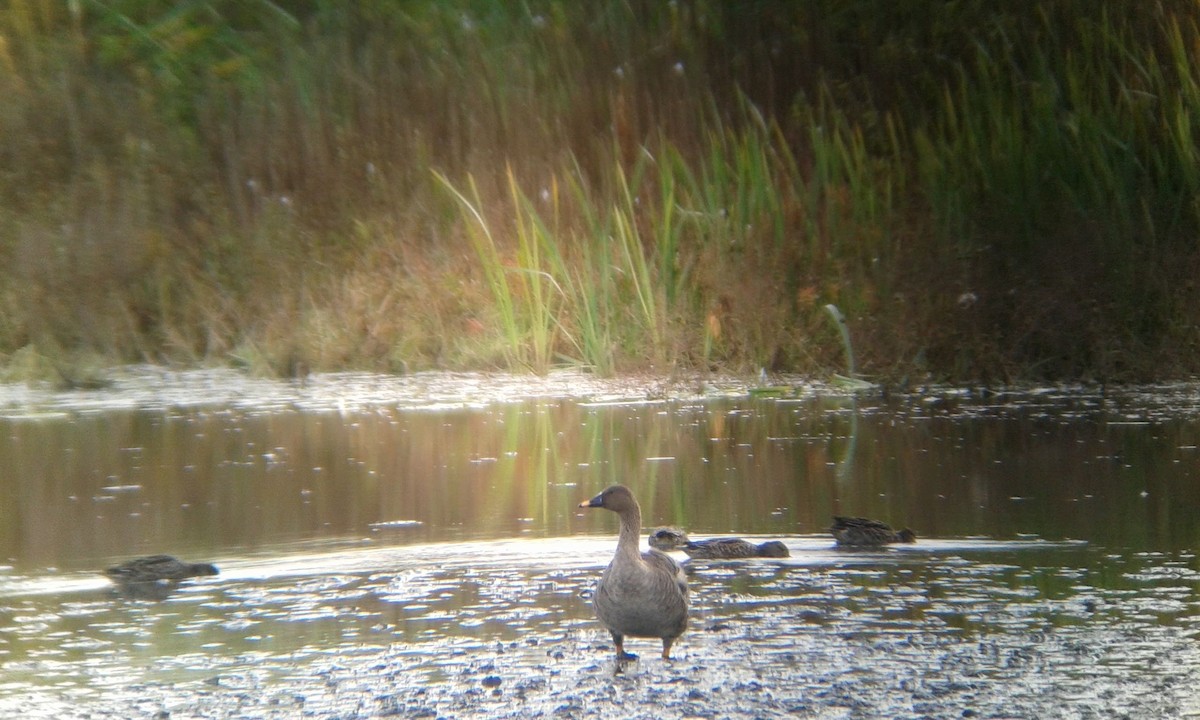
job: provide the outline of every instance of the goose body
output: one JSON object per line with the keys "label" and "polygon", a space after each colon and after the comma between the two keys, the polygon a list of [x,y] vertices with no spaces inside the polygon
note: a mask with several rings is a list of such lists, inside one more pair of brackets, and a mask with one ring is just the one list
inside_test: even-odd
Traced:
{"label": "goose body", "polygon": [[653,549],[643,553],[639,551],[641,515],[639,505],[629,489],[615,484],[588,501],[581,502],[579,507],[604,508],[617,513],[621,521],[616,552],[596,586],[593,603],[597,617],[612,636],[618,660],[636,657],[624,651],[624,640],[627,636],[657,638],[662,640],[662,659],[668,659],[672,643],[686,630],[688,617],[688,589],[685,575],[680,565],[670,556]]}
{"label": "goose body", "polygon": [[219,571],[214,565],[206,563],[191,563],[182,561],[168,555],[156,555],[134,559],[107,569],[103,573],[118,584],[172,582],[176,582],[193,577],[217,575]]}
{"label": "goose body", "polygon": [[833,535],[838,546],[847,547],[880,547],[884,545],[896,543],[916,543],[916,534],[908,528],[897,531],[885,523],[860,517],[835,516],[833,524],[829,530]]}

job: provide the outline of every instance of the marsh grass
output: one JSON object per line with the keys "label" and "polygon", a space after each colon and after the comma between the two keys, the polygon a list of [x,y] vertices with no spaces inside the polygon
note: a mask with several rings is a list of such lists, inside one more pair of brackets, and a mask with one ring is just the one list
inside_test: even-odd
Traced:
{"label": "marsh grass", "polygon": [[581,364],[606,374],[648,367],[831,372],[842,366],[842,348],[822,308],[835,303],[853,324],[859,363],[870,376],[1005,379],[1028,377],[1156,378],[1196,372],[1200,190],[1196,118],[1200,111],[1200,13],[1193,4],[1065,1],[1029,11],[977,0],[932,8],[837,0],[797,3],[489,2],[485,0],[338,3],[48,3],[14,0],[0,8],[0,350],[13,369],[40,357],[195,363],[231,361],[271,375],[353,367],[398,371],[426,368],[501,367],[541,372],[558,363]]}

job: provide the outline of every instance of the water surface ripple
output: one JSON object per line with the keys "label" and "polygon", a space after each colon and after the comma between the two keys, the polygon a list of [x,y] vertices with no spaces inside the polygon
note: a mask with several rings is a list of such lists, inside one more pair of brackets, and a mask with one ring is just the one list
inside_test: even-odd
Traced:
{"label": "water surface ripple", "polygon": [[[1120,389],[1050,388],[984,393],[941,388],[900,396],[852,397],[810,384],[775,397],[752,397],[735,383],[605,383],[574,372],[537,386],[483,375],[395,379],[326,375],[297,386],[225,375],[152,372],[144,387],[73,393],[3,389],[0,490],[11,500],[0,510],[0,717],[185,718],[551,717],[556,718],[1023,718],[1200,717],[1196,538],[1200,537],[1199,394],[1194,386]],[[649,525],[678,524],[696,536],[730,535],[785,541],[790,559],[688,563],[693,602],[691,625],[668,663],[657,658],[656,641],[632,638],[626,646],[642,659],[617,667],[609,638],[592,616],[589,595],[615,544],[615,516],[574,505],[618,479],[636,489]],[[156,551],[214,562],[222,571],[154,597],[120,595],[97,571],[113,561]],[[870,515],[916,528],[920,542],[879,552],[839,552],[823,529],[832,513]]]}

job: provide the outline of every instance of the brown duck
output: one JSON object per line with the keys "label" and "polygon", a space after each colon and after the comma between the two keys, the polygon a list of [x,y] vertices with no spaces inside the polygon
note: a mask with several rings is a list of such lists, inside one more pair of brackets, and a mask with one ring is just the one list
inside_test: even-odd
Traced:
{"label": "brown duck", "polygon": [[168,555],[155,555],[134,559],[106,569],[103,573],[119,585],[142,583],[177,582],[194,577],[217,575],[219,571],[214,565],[207,563],[191,563],[182,561]]}
{"label": "brown duck", "polygon": [[682,549],[688,556],[694,559],[735,559],[757,557],[784,558],[790,555],[786,546],[781,541],[767,541],[759,544],[755,544],[740,538],[718,538],[698,541],[692,541],[685,543]]}
{"label": "brown duck", "polygon": [[615,554],[596,586],[593,603],[597,617],[611,634],[619,661],[637,657],[624,651],[625,636],[659,638],[662,642],[662,659],[668,659],[672,643],[686,630],[688,617],[688,589],[685,575],[679,564],[670,556],[653,549],[643,553],[639,552],[641,518],[640,507],[629,489],[621,485],[613,485],[590,500],[582,502],[579,507],[602,508],[616,512],[620,519],[620,530]]}
{"label": "brown duck", "polygon": [[880,547],[884,545],[896,543],[916,543],[916,533],[907,528],[897,531],[893,530],[890,526],[882,522],[860,517],[833,516],[833,525],[828,529],[833,535],[839,547]]}
{"label": "brown duck", "polygon": [[694,541],[689,540],[685,533],[675,528],[661,528],[650,534],[649,543],[651,547],[662,551],[681,550],[694,559],[738,559],[756,557],[782,558],[791,556],[787,548],[781,541],[771,541],[755,544],[740,538],[719,538]]}

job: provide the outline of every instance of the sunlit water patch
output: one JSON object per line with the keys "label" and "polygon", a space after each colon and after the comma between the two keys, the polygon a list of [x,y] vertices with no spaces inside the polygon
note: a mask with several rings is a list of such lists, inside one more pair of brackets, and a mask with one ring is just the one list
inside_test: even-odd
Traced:
{"label": "sunlit water patch", "polygon": [[670,664],[657,659],[656,641],[630,640],[643,659],[617,668],[608,637],[593,618],[587,596],[613,548],[612,537],[460,543],[325,552],[278,553],[277,559],[228,558],[223,576],[194,581],[161,600],[129,599],[85,579],[45,580],[43,592],[30,595],[28,578],[0,586],[0,610],[11,623],[3,638],[5,683],[0,689],[0,713],[72,717],[71,707],[87,707],[90,718],[168,712],[185,716],[242,712],[265,717],[335,714],[350,706],[363,716],[400,714],[550,716],[562,713],[642,718],[657,707],[669,715],[860,717],[971,717],[1051,717],[1069,702],[1075,717],[1179,717],[1195,710],[1192,689],[1200,674],[1192,556],[1145,554],[1115,558],[1080,543],[943,541],[896,550],[844,553],[819,536],[786,537],[791,559],[688,562],[693,601],[690,627]]}

